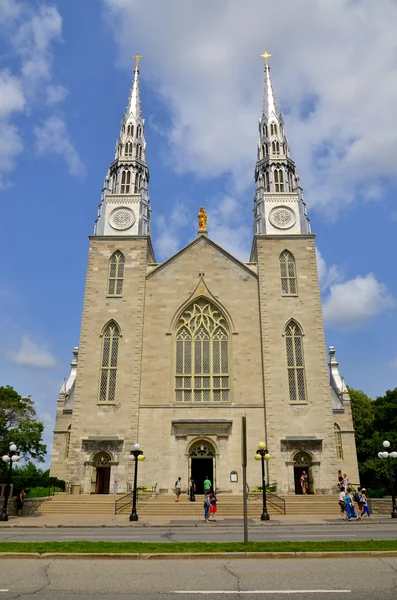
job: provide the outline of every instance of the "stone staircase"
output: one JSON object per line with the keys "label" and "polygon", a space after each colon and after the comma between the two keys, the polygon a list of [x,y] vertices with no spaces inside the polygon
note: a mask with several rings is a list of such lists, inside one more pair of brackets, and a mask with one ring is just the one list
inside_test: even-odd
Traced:
{"label": "stone staircase", "polygon": [[[109,515],[114,514],[114,495],[79,495],[57,494],[51,498],[43,501],[38,509],[39,514],[72,514]],[[161,495],[139,494],[138,499],[138,513],[142,517],[196,518],[203,513],[203,501],[200,495],[194,503],[189,501],[187,495],[182,495],[176,504],[174,495]],[[327,516],[336,517],[340,512],[337,496],[309,496],[285,496],[286,510],[287,515]],[[243,517],[243,501],[241,496],[235,496],[218,494],[218,509],[220,517]],[[260,494],[256,495],[250,494],[248,500],[248,517],[259,517],[262,510],[262,498]],[[121,506],[117,514],[129,514],[131,510],[131,500],[119,495],[115,497]],[[275,506],[271,501],[271,495],[268,499],[268,509],[270,516],[274,518],[283,513],[281,503],[277,501],[280,506]]]}

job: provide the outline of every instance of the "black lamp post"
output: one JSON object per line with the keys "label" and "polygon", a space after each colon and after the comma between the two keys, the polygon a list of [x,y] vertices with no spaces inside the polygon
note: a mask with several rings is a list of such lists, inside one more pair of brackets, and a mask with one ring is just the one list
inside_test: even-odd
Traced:
{"label": "black lamp post", "polygon": [[133,446],[133,448],[130,453],[130,459],[135,461],[134,479],[133,496],[132,506],[132,510],[131,514],[129,518],[130,521],[138,521],[138,516],[136,511],[137,491],[137,481],[138,465],[138,461],[143,461],[145,458],[139,444],[138,443]]}
{"label": "black lamp post", "polygon": [[20,456],[17,452],[17,447],[14,443],[10,443],[9,448],[9,452],[2,457],[2,459],[5,463],[9,463],[7,482],[4,501],[2,512],[0,516],[0,521],[8,521],[8,501],[10,493],[11,483],[11,479],[12,465],[20,460]]}
{"label": "black lamp post", "polygon": [[[397,518],[397,509],[395,493],[394,488],[394,483],[391,462],[391,458],[397,458],[397,452],[393,451],[394,452],[383,451],[385,452],[379,452],[378,455],[379,458],[386,458],[388,462],[388,469],[391,489],[392,499],[392,507],[391,518]],[[383,441],[383,448],[390,448],[390,441]]]}
{"label": "black lamp post", "polygon": [[261,460],[262,474],[262,487],[263,505],[261,517],[261,521],[266,521],[271,520],[267,510],[266,493],[265,468],[264,466],[266,461],[270,460],[271,456],[266,448],[266,444],[263,442],[259,442],[255,457],[257,461]]}

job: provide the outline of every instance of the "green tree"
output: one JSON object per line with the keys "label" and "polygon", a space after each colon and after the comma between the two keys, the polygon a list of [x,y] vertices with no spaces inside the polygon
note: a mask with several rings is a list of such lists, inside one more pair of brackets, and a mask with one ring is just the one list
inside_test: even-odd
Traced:
{"label": "green tree", "polygon": [[[22,458],[27,459],[32,458],[43,463],[46,452],[46,445],[42,443],[44,424],[37,419],[36,413],[33,402],[30,398],[23,398],[10,386],[0,387],[0,456],[8,451],[9,445],[12,441],[16,444]],[[0,469],[4,469],[4,464],[1,460]]]}
{"label": "green tree", "polygon": [[16,466],[13,471],[13,478],[14,486],[19,490],[23,489],[27,490],[38,487],[45,488],[57,488],[64,489],[65,485],[65,482],[54,477],[51,477],[49,469],[44,471],[40,469],[30,461],[26,464],[21,466]]}

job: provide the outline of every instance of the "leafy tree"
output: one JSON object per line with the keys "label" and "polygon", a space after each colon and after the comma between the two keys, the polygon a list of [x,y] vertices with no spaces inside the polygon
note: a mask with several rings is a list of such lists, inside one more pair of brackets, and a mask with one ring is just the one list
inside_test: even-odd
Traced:
{"label": "leafy tree", "polygon": [[43,471],[31,462],[21,466],[16,466],[13,472],[13,480],[15,488],[19,490],[23,489],[28,490],[34,488],[46,488],[48,493],[48,488],[56,488],[64,490],[65,482],[54,477],[50,477],[50,471],[48,470]]}
{"label": "leafy tree", "polygon": [[[42,437],[44,428],[44,424],[37,419],[36,413],[33,402],[30,398],[23,398],[10,386],[0,387],[0,455],[4,454],[8,451],[9,445],[12,441],[16,444],[22,458],[27,459],[32,458],[43,463],[46,452],[46,445],[42,443]],[[4,464],[1,460],[0,469],[4,470]]]}

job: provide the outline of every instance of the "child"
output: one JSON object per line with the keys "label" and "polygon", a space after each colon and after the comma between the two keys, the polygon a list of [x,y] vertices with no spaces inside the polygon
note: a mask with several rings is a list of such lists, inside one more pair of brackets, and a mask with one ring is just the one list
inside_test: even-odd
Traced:
{"label": "child", "polygon": [[213,518],[211,520],[215,522],[216,522],[215,516],[217,511],[217,500],[216,496],[214,492],[213,491],[210,495],[210,514],[211,514]]}

